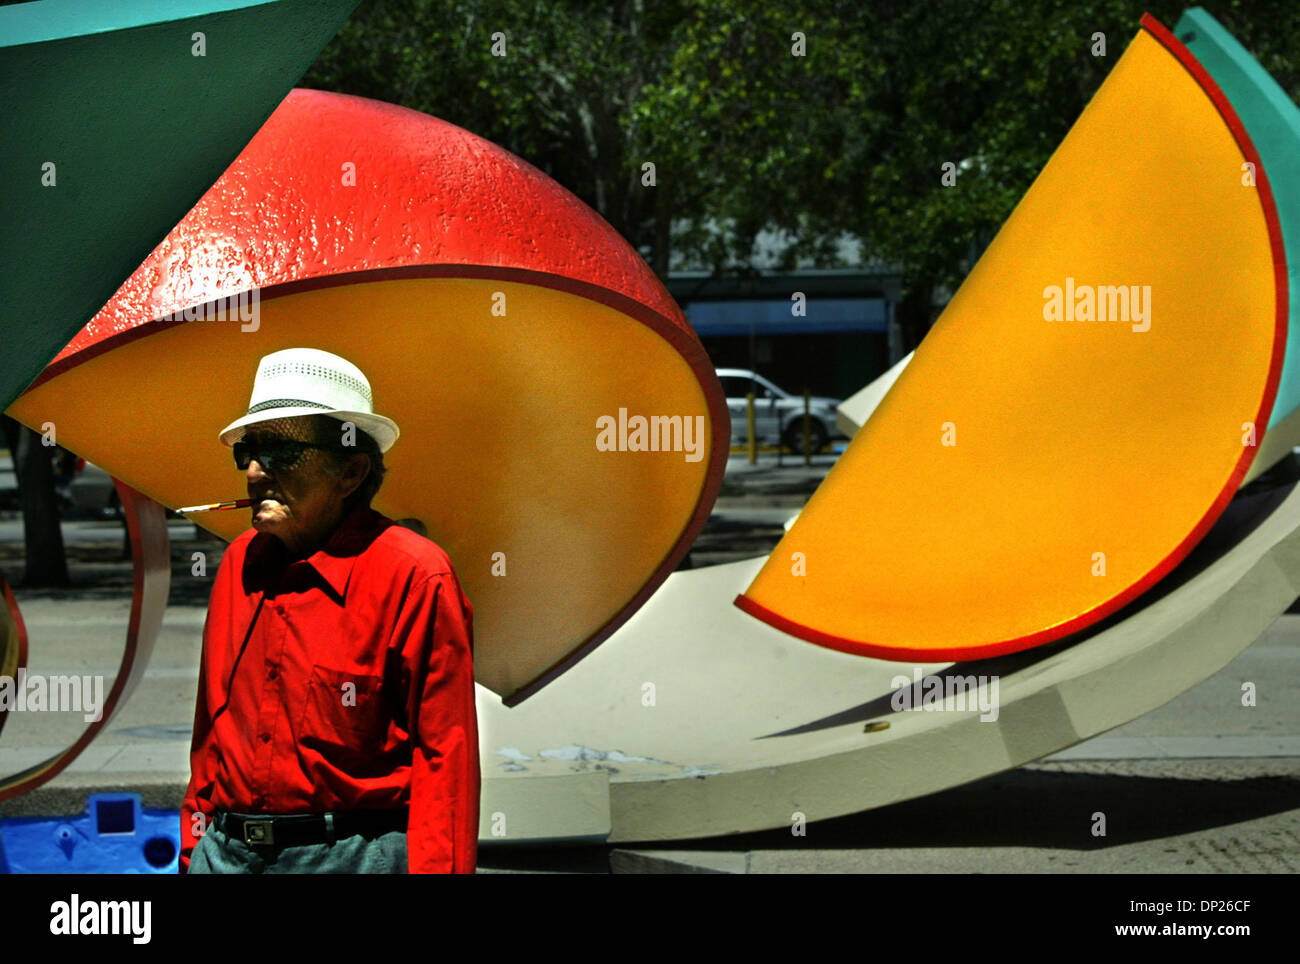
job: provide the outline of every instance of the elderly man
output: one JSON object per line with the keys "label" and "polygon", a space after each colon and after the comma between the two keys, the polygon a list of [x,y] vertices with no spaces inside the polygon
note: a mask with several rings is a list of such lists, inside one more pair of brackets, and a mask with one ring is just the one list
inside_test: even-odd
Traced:
{"label": "elderly man", "polygon": [[353,364],[328,352],[299,348],[268,354],[259,364],[248,412],[221,432],[246,480],[253,525],[229,545],[215,579],[205,629],[191,756],[191,777],[181,815],[181,873],[404,872],[474,872],[480,784],[472,660],[472,612],[448,557],[437,545],[369,508],[385,474],[383,455],[399,435],[394,422],[373,412],[369,382]]}

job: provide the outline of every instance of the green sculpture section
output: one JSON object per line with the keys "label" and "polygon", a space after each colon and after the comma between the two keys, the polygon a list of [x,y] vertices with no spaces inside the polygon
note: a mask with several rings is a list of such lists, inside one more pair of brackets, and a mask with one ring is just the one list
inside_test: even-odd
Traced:
{"label": "green sculpture section", "polygon": [[0,409],[8,405],[97,311],[232,162],[355,8],[356,0],[45,0],[0,8],[0,144],[0,180],[6,224],[0,240],[0,264],[4,265],[0,314],[0,342],[6,347],[0,377]]}
{"label": "green sculpture section", "polygon": [[[1275,403],[1261,449],[1248,480],[1276,462],[1300,441],[1300,245],[1300,110],[1273,78],[1217,20],[1201,8],[1189,8],[1179,19],[1173,32],[1200,61],[1234,107],[1258,151],[1275,200],[1286,255],[1289,304],[1287,347]],[[1249,172],[1242,172],[1243,179],[1249,179]]]}

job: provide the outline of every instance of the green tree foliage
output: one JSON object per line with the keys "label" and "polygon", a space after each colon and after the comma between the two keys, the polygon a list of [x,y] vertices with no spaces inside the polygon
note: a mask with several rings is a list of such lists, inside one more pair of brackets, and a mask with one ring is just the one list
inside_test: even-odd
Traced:
{"label": "green tree foliage", "polygon": [[640,186],[640,146],[647,136],[634,119],[644,83],[663,72],[674,47],[670,38],[679,13],[676,4],[612,3],[439,0],[372,0],[362,5],[305,76],[303,85],[387,100],[455,123],[511,150],[575,192],[626,237],[649,252],[653,229],[655,193]]}
{"label": "green tree foliage", "polygon": [[[862,240],[864,257],[896,265],[903,275],[904,348],[915,346],[931,322],[936,293],[953,289],[1014,207],[1129,43],[1145,10],[1172,28],[1185,5],[1154,0],[984,0],[878,0],[874,2],[699,0],[584,2],[369,0],[322,55],[304,84],[389,100],[442,117],[501,144],[545,171],[596,209],[665,276],[673,255],[723,271],[746,271],[760,230],[779,230],[789,242],[785,257],[833,266],[834,239],[843,232]],[[1290,0],[1212,0],[1203,4],[1255,55],[1293,97],[1300,95],[1300,5]],[[959,166],[956,186],[940,182],[945,162]],[[505,33],[506,57],[492,56],[492,34]],[[642,165],[655,164],[655,186],[643,185]],[[1105,35],[1106,56],[1093,55],[1097,33]],[[795,56],[796,32],[804,37],[804,56]]]}

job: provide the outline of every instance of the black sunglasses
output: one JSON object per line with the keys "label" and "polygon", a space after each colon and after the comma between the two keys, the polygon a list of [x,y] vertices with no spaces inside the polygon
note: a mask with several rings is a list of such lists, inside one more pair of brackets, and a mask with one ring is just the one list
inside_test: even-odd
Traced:
{"label": "black sunglasses", "polygon": [[256,460],[265,472],[293,469],[300,462],[308,449],[316,449],[329,450],[331,446],[290,439],[277,438],[253,442],[243,441],[233,443],[233,454],[236,465],[242,471],[247,470],[252,460]]}

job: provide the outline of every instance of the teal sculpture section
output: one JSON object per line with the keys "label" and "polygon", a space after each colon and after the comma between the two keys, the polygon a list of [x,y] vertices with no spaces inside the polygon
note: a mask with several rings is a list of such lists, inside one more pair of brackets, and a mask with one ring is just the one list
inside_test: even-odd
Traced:
{"label": "teal sculpture section", "polygon": [[46,0],[0,8],[0,207],[7,223],[0,235],[0,342],[5,348],[0,370],[0,408],[6,407],[99,309],[232,162],[355,8],[358,0]]}
{"label": "teal sculpture section", "polygon": [[1268,73],[1217,20],[1200,7],[1186,10],[1175,26],[1174,34],[1190,49],[1225,94],[1240,117],[1259,154],[1276,203],[1287,261],[1289,304],[1287,348],[1277,394],[1269,424],[1270,429],[1300,409],[1300,223],[1300,110]]}

